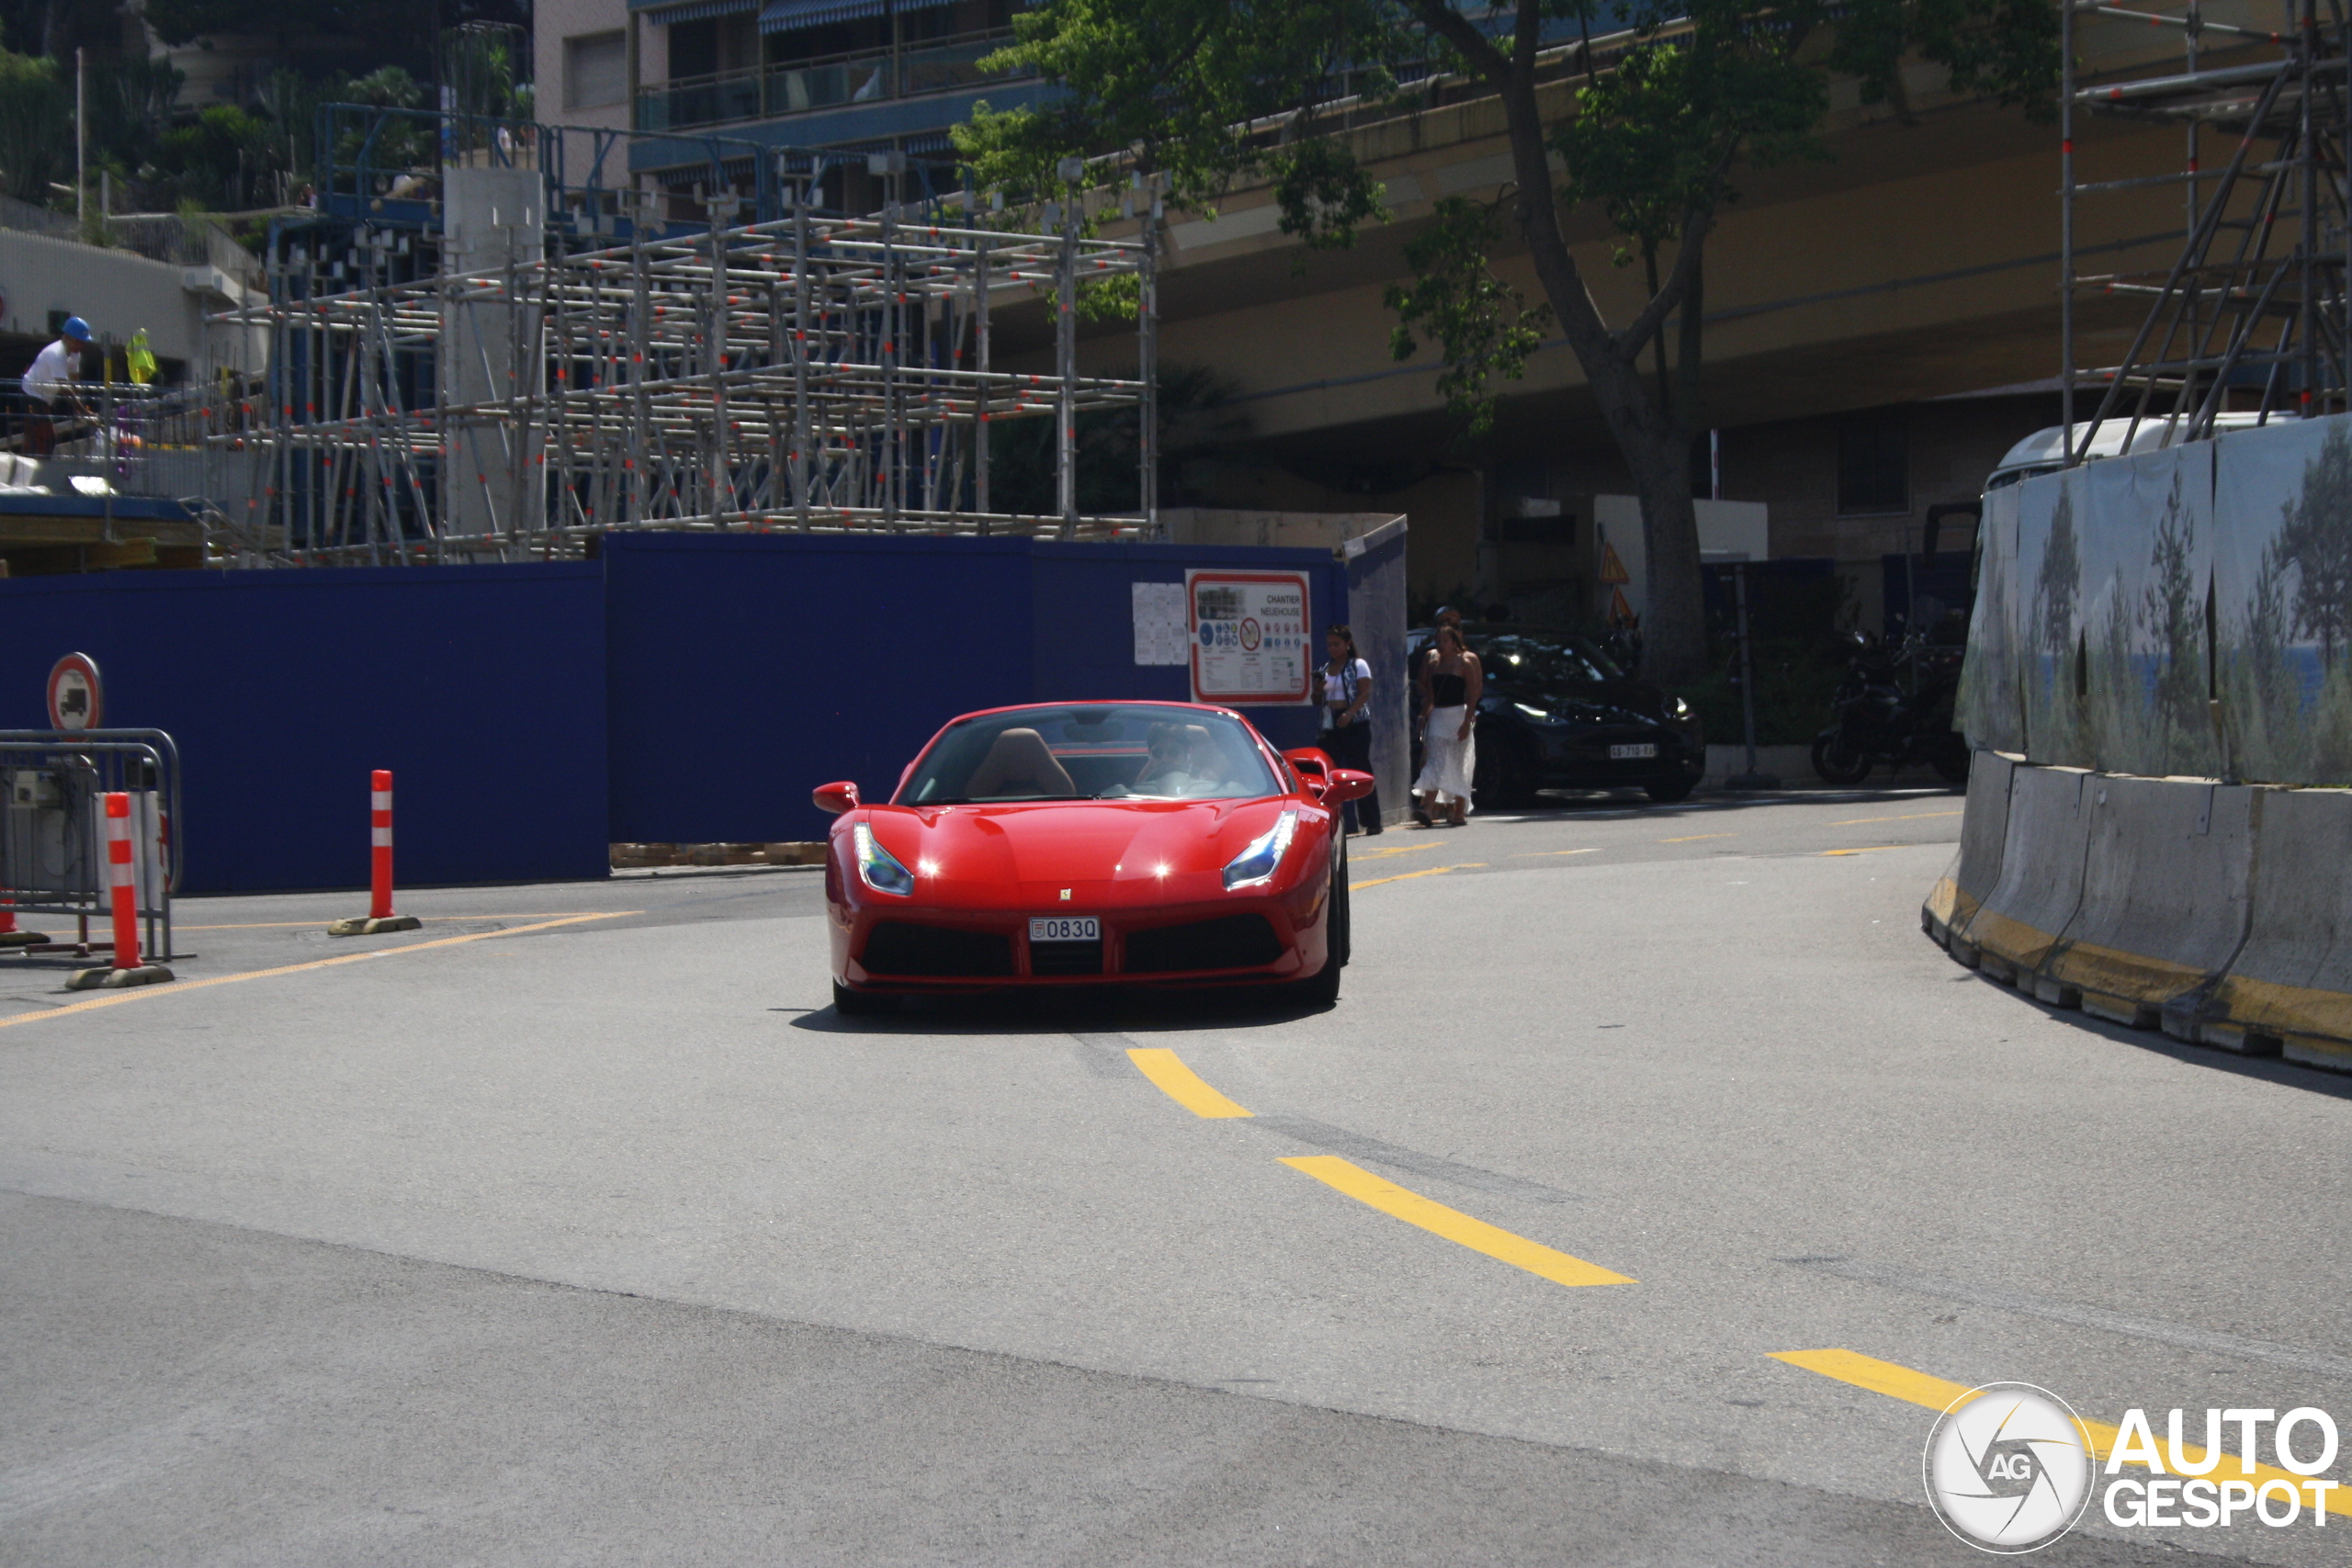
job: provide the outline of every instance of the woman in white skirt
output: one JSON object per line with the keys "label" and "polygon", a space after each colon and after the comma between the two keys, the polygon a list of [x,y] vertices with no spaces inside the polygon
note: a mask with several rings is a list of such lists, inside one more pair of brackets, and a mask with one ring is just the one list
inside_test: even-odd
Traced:
{"label": "woman in white skirt", "polygon": [[1412,791],[1434,822],[1441,809],[1451,812],[1444,819],[1455,827],[1466,822],[1475,770],[1475,721],[1483,684],[1483,671],[1477,656],[1467,649],[1457,626],[1442,625],[1438,628],[1434,658],[1425,666],[1424,763]]}

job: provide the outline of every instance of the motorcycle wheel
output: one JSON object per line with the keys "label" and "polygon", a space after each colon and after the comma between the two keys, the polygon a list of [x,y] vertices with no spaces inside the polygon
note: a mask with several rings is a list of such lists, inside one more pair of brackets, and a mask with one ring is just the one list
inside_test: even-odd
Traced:
{"label": "motorcycle wheel", "polygon": [[1955,735],[1949,743],[1937,746],[1929,761],[1935,772],[1948,784],[1964,784],[1969,781],[1971,763],[1970,752],[1964,741]]}
{"label": "motorcycle wheel", "polygon": [[1824,782],[1836,785],[1849,786],[1860,784],[1866,780],[1872,770],[1872,762],[1866,753],[1849,746],[1840,728],[1833,727],[1818,734],[1812,746],[1811,758],[1814,770]]}

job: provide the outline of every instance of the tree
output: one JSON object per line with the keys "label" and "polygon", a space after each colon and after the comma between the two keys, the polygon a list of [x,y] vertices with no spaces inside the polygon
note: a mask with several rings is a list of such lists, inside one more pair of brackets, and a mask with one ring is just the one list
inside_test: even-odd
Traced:
{"label": "tree", "polygon": [[[1606,73],[1585,66],[1568,112],[1546,120],[1545,24],[1600,17],[1598,0],[1510,0],[1477,21],[1450,0],[1047,0],[1015,17],[1016,42],[992,63],[1031,68],[1066,92],[1038,107],[976,115],[956,139],[983,183],[1039,197],[1054,191],[1057,164],[1070,154],[1122,153],[1165,184],[1174,205],[1202,210],[1244,177],[1271,181],[1286,231],[1315,250],[1351,244],[1362,225],[1386,218],[1380,184],[1357,164],[1330,106],[1339,96],[1393,97],[1400,66],[1466,72],[1498,95],[1506,118],[1513,178],[1492,206],[1449,201],[1410,251],[1415,280],[1391,291],[1400,354],[1432,337],[1446,357],[1444,392],[1475,423],[1484,418],[1494,378],[1516,378],[1544,327],[1556,323],[1579,363],[1641,499],[1651,585],[1645,653],[1661,680],[1690,681],[1704,663],[1700,562],[1688,457],[1700,423],[1701,305],[1704,246],[1743,170],[1821,152],[1818,138],[1833,75],[1860,79],[1863,100],[1907,113],[1899,67],[1920,58],[1947,67],[1953,88],[2046,112],[2057,78],[2057,16],[2048,0],[1635,0],[1632,43]],[[1619,324],[1605,319],[1565,237],[1564,216],[1585,203],[1600,204],[1623,239],[1618,262],[1645,266],[1646,303]],[[1532,307],[1497,276],[1491,259],[1507,241],[1525,247],[1544,297]],[[1670,321],[1679,371],[1666,364]]]}
{"label": "tree", "polygon": [[2333,668],[2338,649],[2352,647],[2352,441],[2340,429],[2329,431],[2319,454],[2307,464],[2298,496],[2283,508],[2281,526],[2266,551],[2266,565],[2294,568],[2297,579],[2291,603],[2293,629],[2320,639],[2324,666]]}

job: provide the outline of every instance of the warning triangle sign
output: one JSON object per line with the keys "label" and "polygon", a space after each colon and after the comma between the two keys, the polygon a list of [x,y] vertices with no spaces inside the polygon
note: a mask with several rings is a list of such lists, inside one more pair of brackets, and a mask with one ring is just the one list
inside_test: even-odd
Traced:
{"label": "warning triangle sign", "polygon": [[1630,582],[1630,576],[1612,545],[1604,540],[1602,544],[1602,553],[1599,581],[1605,584],[1623,585]]}
{"label": "warning triangle sign", "polygon": [[1610,614],[1609,618],[1611,625],[1632,626],[1637,624],[1637,619],[1620,588],[1612,588]]}

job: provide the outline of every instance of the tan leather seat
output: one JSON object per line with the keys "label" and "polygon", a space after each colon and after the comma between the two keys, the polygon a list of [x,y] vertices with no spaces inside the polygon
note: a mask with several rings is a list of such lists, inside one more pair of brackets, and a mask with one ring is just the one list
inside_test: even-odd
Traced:
{"label": "tan leather seat", "polygon": [[1072,797],[1078,794],[1073,779],[1051,751],[1041,734],[1034,728],[1019,728],[1003,730],[971,776],[964,794],[976,799],[1012,795]]}

